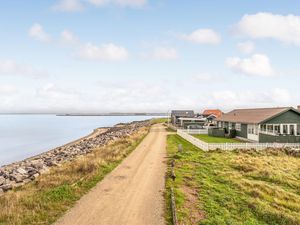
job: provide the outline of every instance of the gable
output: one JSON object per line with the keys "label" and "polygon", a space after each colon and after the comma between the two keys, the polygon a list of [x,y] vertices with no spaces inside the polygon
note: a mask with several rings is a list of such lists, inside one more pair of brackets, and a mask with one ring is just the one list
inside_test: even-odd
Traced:
{"label": "gable", "polygon": [[285,123],[295,123],[300,124],[300,114],[293,110],[289,110],[270,119],[263,122],[264,123],[274,124]]}

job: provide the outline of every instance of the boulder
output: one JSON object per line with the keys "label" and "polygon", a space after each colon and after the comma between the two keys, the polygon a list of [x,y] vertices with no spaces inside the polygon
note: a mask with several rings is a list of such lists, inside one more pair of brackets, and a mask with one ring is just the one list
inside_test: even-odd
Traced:
{"label": "boulder", "polygon": [[20,167],[20,168],[17,169],[17,172],[21,174],[27,174],[27,171],[24,169]]}
{"label": "boulder", "polygon": [[12,189],[13,187],[11,183],[7,183],[9,184],[5,184],[1,186],[0,187],[4,192]]}
{"label": "boulder", "polygon": [[6,179],[5,178],[1,176],[0,179],[0,186],[5,183]]}
{"label": "boulder", "polygon": [[21,183],[23,180],[23,176],[19,174],[11,174],[9,178],[11,179],[9,180],[15,181],[17,183]]}

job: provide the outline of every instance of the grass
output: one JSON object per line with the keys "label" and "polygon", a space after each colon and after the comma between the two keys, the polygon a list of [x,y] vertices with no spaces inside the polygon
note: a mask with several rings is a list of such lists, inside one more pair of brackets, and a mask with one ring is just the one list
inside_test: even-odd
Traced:
{"label": "grass", "polygon": [[[166,196],[169,202],[170,188],[173,185],[175,192],[178,218],[180,224],[202,224],[221,225],[225,224],[236,225],[265,225],[269,224],[276,225],[300,225],[300,158],[290,156],[282,151],[216,151],[204,152],[195,147],[188,142],[176,135],[168,135],[167,148],[169,160],[170,161],[175,159],[175,167],[176,179],[174,183],[169,177],[166,183],[167,191]],[[171,217],[169,203],[167,201],[167,219],[171,225]],[[177,153],[178,144],[182,144],[184,149],[182,153]]]}
{"label": "grass", "polygon": [[195,137],[205,142],[210,143],[240,143],[243,142],[237,139],[218,137],[213,137],[206,134],[195,134],[197,135],[192,135]]}
{"label": "grass", "polygon": [[162,123],[167,123],[168,122],[168,118],[156,118],[152,119],[152,121],[153,124]]}
{"label": "grass", "polygon": [[73,206],[78,199],[86,193],[100,181],[110,172],[139,144],[149,131],[149,128],[143,128],[129,137],[114,141],[100,148],[85,156],[79,158],[71,162],[66,163],[61,166],[51,169],[50,172],[41,176],[35,181],[11,191],[0,197],[0,225],[21,225],[44,224],[51,224],[64,214],[69,209]]}

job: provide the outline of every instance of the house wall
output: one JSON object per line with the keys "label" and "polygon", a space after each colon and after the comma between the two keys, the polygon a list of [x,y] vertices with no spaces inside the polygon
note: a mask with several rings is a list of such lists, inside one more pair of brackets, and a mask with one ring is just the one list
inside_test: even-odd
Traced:
{"label": "house wall", "polygon": [[241,131],[237,131],[237,136],[245,138],[247,138],[247,124],[241,124]]}
{"label": "house wall", "polygon": [[277,124],[284,123],[300,123],[300,115],[295,112],[290,110],[280,115],[265,122],[264,124]]}
{"label": "house wall", "polygon": [[204,122],[200,122],[196,121],[192,122],[188,121],[190,122],[183,122],[183,128],[186,129],[187,129],[187,126],[192,125],[197,125],[204,126]]}
{"label": "house wall", "polygon": [[208,134],[209,136],[220,137],[225,137],[225,130],[221,128],[212,128],[208,129]]}
{"label": "house wall", "polygon": [[282,143],[300,143],[300,136],[283,135],[277,136],[269,135],[261,133],[259,135],[259,142],[262,143],[275,143],[273,142]]}

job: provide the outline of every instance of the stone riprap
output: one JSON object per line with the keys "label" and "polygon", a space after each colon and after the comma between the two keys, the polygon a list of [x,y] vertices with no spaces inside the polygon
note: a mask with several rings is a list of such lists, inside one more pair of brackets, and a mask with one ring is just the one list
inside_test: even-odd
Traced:
{"label": "stone riprap", "polygon": [[26,159],[25,160],[1,167],[0,168],[0,194],[19,186],[23,185],[29,182],[34,180],[41,174],[48,171],[50,167],[57,166],[67,161],[71,161],[78,156],[87,154],[91,152],[98,147],[102,146],[106,144],[110,141],[125,137],[130,135],[138,130],[143,127],[150,126],[151,122],[149,120],[145,121],[141,121],[124,124],[118,124],[113,127],[107,129],[105,132],[85,138],[71,144],[60,147],[54,149],[36,156]]}

